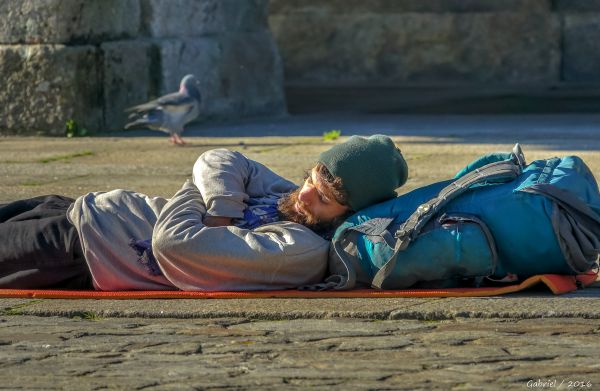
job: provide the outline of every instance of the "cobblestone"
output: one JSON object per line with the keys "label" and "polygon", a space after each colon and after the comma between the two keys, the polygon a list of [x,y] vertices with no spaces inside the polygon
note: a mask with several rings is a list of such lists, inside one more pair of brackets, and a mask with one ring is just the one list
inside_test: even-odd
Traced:
{"label": "cobblestone", "polygon": [[0,389],[145,389],[176,390],[199,389],[206,390],[267,389],[476,389],[501,388],[526,389],[529,381],[555,381],[567,390],[568,382],[580,381],[594,389],[600,384],[597,355],[600,319],[458,319],[437,321],[345,319],[301,319],[286,321],[251,320],[240,318],[187,319],[107,318],[12,316],[0,316],[0,373],[4,374]]}

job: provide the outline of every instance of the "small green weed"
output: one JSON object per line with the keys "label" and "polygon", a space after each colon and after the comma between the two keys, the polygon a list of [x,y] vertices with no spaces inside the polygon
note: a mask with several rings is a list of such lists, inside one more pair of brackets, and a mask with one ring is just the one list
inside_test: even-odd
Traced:
{"label": "small green weed", "polygon": [[52,156],[50,157],[41,159],[36,162],[43,163],[47,163],[57,161],[70,161],[70,159],[80,157],[90,156],[94,155],[94,152],[89,150],[84,150],[86,151],[77,152],[70,154]]}
{"label": "small green weed", "polygon": [[29,187],[34,187],[43,185],[44,183],[39,181],[31,180],[29,181],[23,182],[19,184],[20,186]]}
{"label": "small green weed", "polygon": [[88,135],[88,130],[80,125],[75,120],[71,119],[68,119],[65,125],[65,133],[66,137],[70,138],[77,137],[84,137]]}
{"label": "small green weed", "polygon": [[85,311],[81,312],[78,312],[70,316],[74,319],[78,319],[90,321],[99,321],[103,319],[104,318],[100,315],[93,311]]}
{"label": "small green weed", "polygon": [[326,141],[331,141],[335,140],[339,138],[341,134],[341,130],[330,130],[332,131],[324,132],[323,135],[323,140]]}
{"label": "small green weed", "polygon": [[85,320],[94,321],[98,321],[102,319],[102,316],[92,311],[87,311],[83,313],[83,319]]}
{"label": "small green weed", "polygon": [[10,307],[6,308],[0,310],[0,315],[7,316],[13,316],[22,315],[23,313],[23,309],[27,307],[43,301],[44,300],[32,300],[27,302]]}

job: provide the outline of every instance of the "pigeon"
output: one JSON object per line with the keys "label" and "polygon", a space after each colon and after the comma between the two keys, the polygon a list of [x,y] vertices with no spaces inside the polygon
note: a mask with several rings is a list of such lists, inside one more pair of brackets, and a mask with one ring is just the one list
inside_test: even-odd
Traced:
{"label": "pigeon", "polygon": [[197,117],[200,111],[201,95],[199,89],[199,82],[194,75],[185,75],[181,82],[179,91],[165,95],[155,100],[126,109],[125,111],[130,113],[129,118],[130,122],[125,125],[125,129],[129,129],[135,127],[142,127],[165,132],[169,134],[171,142],[177,145],[184,145],[185,143],[180,136],[184,129],[185,125]]}

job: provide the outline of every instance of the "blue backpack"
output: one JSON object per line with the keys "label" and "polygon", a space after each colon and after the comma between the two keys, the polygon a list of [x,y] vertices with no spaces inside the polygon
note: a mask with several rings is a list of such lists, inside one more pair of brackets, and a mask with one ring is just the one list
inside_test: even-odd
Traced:
{"label": "blue backpack", "polygon": [[499,153],[483,156],[470,164],[452,179],[420,188],[391,200],[364,209],[347,219],[335,232],[330,252],[330,277],[315,289],[349,289],[364,285],[382,289],[401,289],[409,287],[448,287],[473,283],[480,284],[482,280],[513,281],[537,274],[578,274],[587,272],[596,267],[600,252],[600,196],[597,183],[589,169],[581,159],[575,156],[535,161],[527,165],[518,143],[512,153]]}

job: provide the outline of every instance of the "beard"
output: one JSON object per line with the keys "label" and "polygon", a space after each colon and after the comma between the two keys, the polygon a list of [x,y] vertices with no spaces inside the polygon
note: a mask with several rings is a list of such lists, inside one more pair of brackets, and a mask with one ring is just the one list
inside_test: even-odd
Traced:
{"label": "beard", "polygon": [[[288,194],[279,200],[278,206],[278,210],[281,220],[291,221],[305,226],[320,235],[328,236],[333,233],[333,230],[339,226],[344,220],[347,215],[347,213],[331,221],[325,222],[321,221],[309,212],[298,199],[299,194],[301,189],[299,188]],[[301,212],[296,209],[296,205],[299,205]]]}

